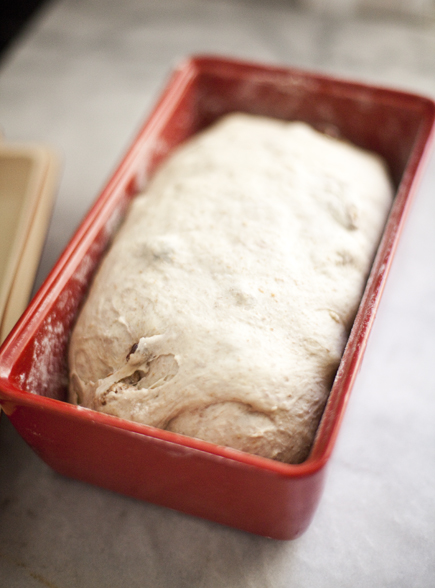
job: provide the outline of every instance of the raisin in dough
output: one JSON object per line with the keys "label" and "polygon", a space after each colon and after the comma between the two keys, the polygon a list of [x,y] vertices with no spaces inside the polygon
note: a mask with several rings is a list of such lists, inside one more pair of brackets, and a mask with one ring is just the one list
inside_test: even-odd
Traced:
{"label": "raisin in dough", "polygon": [[102,412],[286,462],[299,463],[306,458],[351,327],[392,199],[392,189],[383,164],[377,156],[321,134],[302,123],[291,123],[234,113],[180,147],[157,172],[145,194],[138,196],[97,274],[72,335],[70,353],[70,401]]}

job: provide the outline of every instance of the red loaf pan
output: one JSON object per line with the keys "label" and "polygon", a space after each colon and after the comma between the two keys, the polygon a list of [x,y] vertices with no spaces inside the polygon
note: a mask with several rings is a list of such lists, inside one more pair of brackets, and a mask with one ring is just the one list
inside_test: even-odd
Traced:
{"label": "red loaf pan", "polygon": [[[211,57],[196,57],[185,61],[174,73],[156,107],[67,248],[0,351],[0,398],[2,407],[21,436],[47,464],[60,473],[137,498],[165,506],[254,533],[280,539],[296,538],[308,527],[321,494],[327,465],[362,357],[407,210],[415,192],[434,129],[435,103],[422,97],[283,68],[270,67]],[[302,465],[288,465],[74,406],[65,402],[67,382],[67,351],[69,334],[96,267],[135,192],[143,188],[148,177],[172,148],[223,114],[235,110],[292,120],[304,120],[320,130],[331,131],[358,145],[379,152],[387,161],[398,191],[353,328],[310,455]]]}

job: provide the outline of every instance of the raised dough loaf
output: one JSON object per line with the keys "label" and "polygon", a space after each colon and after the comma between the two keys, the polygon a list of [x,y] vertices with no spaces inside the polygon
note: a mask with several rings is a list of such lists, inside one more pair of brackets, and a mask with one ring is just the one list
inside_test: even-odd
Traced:
{"label": "raised dough loaf", "polygon": [[162,166],[143,195],[138,196],[98,272],[73,333],[70,346],[70,401],[99,411],[286,462],[298,463],[306,459],[351,327],[392,199],[392,189],[383,164],[378,157],[317,132],[302,123],[290,123],[235,113],[180,147]]}

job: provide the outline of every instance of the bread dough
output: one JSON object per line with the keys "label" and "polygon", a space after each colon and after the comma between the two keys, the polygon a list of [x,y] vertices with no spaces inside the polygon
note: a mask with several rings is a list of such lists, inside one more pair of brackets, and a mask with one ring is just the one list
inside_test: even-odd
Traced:
{"label": "bread dough", "polygon": [[285,462],[299,463],[306,458],[345,345],[392,199],[392,189],[383,162],[375,155],[319,133],[303,123],[291,123],[243,114],[229,115],[176,150],[155,175],[145,193],[134,200],[128,214],[96,276],[70,342],[70,401],[103,412]]}

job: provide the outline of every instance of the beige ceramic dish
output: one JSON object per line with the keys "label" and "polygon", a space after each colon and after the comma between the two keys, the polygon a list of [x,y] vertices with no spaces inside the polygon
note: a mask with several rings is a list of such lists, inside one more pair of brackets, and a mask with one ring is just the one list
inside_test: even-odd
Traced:
{"label": "beige ceramic dish", "polygon": [[1,141],[0,146],[0,343],[4,340],[26,307],[28,302],[38,265],[50,217],[58,173],[58,160],[55,154],[48,148],[36,145],[16,145]]}

